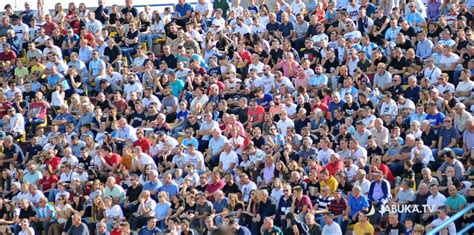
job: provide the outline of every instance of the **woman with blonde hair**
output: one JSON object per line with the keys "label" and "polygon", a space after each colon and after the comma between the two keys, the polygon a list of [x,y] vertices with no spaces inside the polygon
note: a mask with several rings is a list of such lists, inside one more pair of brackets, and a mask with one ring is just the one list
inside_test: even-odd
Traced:
{"label": "woman with blonde hair", "polygon": [[273,182],[272,187],[271,194],[270,192],[270,197],[274,199],[275,201],[279,201],[279,200],[283,194],[283,184],[281,179],[276,177]]}
{"label": "woman with blonde hair", "polygon": [[235,217],[237,219],[239,219],[243,210],[244,210],[244,204],[239,198],[238,194],[234,193],[230,193],[228,196],[228,205],[226,209],[225,207],[225,215],[231,215]]}
{"label": "woman with blonde hair", "polygon": [[85,3],[81,3],[80,2],[78,11],[78,15],[81,19],[85,19],[87,16],[89,12],[89,11],[86,6]]}
{"label": "woman with blonde hair", "polygon": [[53,22],[57,23],[58,24],[64,21],[66,15],[63,10],[62,4],[59,2],[55,4],[55,9],[53,13],[52,18]]}
{"label": "woman with blonde hair", "polygon": [[80,113],[81,103],[81,99],[79,95],[80,94],[74,93],[76,94],[72,94],[70,98],[70,103],[68,108],[69,112],[73,115],[79,115]]}

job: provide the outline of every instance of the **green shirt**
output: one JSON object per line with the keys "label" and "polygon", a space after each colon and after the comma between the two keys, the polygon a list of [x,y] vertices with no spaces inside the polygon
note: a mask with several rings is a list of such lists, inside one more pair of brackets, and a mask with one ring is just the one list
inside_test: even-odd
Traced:
{"label": "green shirt", "polygon": [[281,229],[279,227],[273,226],[272,230],[270,231],[267,230],[269,229],[264,230],[264,235],[283,235],[283,233]]}
{"label": "green shirt", "polygon": [[467,200],[466,199],[463,195],[457,194],[455,194],[457,195],[453,197],[453,196],[448,197],[445,203],[451,210],[459,210],[461,206],[465,206],[467,204]]}
{"label": "green shirt", "polygon": [[213,3],[213,10],[220,9],[223,11],[223,17],[225,18],[230,7],[228,0],[215,0]]}
{"label": "green shirt", "polygon": [[17,67],[14,71],[14,75],[18,78],[26,78],[28,76],[29,72],[27,68],[26,67],[22,67],[21,69]]}

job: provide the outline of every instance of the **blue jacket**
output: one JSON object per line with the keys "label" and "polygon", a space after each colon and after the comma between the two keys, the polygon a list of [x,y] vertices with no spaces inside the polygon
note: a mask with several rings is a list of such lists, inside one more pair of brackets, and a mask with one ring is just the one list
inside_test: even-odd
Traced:
{"label": "blue jacket", "polygon": [[391,196],[390,191],[390,184],[386,179],[382,179],[381,184],[381,188],[383,193],[383,197],[377,200],[374,199],[373,197],[374,189],[376,184],[375,180],[371,183],[368,195],[369,202],[375,201],[381,202],[379,203],[384,204],[388,202]]}

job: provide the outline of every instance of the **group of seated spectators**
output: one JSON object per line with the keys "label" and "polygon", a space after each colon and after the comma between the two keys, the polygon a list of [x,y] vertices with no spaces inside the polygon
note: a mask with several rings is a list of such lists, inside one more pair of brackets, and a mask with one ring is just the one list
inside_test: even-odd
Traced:
{"label": "group of seated spectators", "polygon": [[[215,234],[310,235],[422,234],[435,228],[442,234],[472,233],[474,190],[474,79],[474,1],[458,0],[321,0],[273,0],[232,0],[199,0],[193,5],[183,0],[161,12],[146,6],[139,11],[130,0],[121,3],[98,1],[98,8],[89,8],[86,3],[69,3],[65,11],[59,2],[50,11],[38,0],[35,9],[25,0],[24,11],[16,11],[7,3],[1,17],[0,32],[0,234],[30,235]],[[463,215],[453,221],[449,218],[458,213]]]}

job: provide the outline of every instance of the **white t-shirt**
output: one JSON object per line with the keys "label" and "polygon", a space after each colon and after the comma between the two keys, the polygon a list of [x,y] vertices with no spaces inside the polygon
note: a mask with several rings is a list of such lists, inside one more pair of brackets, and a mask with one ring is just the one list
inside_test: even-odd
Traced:
{"label": "white t-shirt", "polygon": [[346,9],[346,10],[349,14],[349,15],[354,22],[357,21],[358,17],[358,13],[360,8],[360,5],[356,4],[355,6],[352,6],[349,4]]}
{"label": "white t-shirt", "polygon": [[112,75],[110,75],[107,73],[106,72],[105,79],[106,79],[111,83],[117,85],[119,85],[122,80],[122,75],[120,73],[116,72],[112,72]]}
{"label": "white t-shirt", "polygon": [[35,195],[30,194],[32,193],[28,193],[26,197],[28,201],[32,202],[34,204],[38,203],[41,198],[45,197],[43,193],[39,190],[37,190],[35,194]]}
{"label": "white t-shirt", "polygon": [[325,166],[329,163],[331,155],[335,153],[332,149],[328,148],[329,149],[323,150],[324,149],[319,150],[317,157],[318,157],[318,161],[323,165],[321,166]]}
{"label": "white t-shirt", "polygon": [[445,91],[450,91],[448,92],[453,93],[455,90],[455,88],[453,84],[449,83],[447,83],[446,86],[445,86],[441,84],[440,84],[436,87],[439,91],[440,94],[444,94]]}
{"label": "white t-shirt", "polygon": [[[205,165],[204,158],[202,153],[198,151],[195,151],[193,155],[192,155],[189,153],[186,154],[189,156],[188,160],[190,164],[191,164],[198,170],[203,170]],[[201,163],[202,168],[198,168],[199,163]]]}
{"label": "white t-shirt", "polygon": [[427,164],[431,161],[435,161],[434,160],[431,149],[430,148],[426,146],[422,146],[421,149],[416,148],[418,147],[413,147],[411,151],[411,160],[414,161],[415,157],[415,152],[417,149],[422,157],[423,157],[422,162],[422,163],[426,165]]}
{"label": "white t-shirt", "polygon": [[326,224],[323,228],[322,233],[324,235],[342,235],[342,231],[338,223],[334,222],[330,225]]}
{"label": "white t-shirt", "polygon": [[68,158],[64,157],[60,159],[60,164],[64,164],[67,163],[72,166],[75,167],[77,166],[79,162],[77,157],[73,155],[72,155]]}
{"label": "white t-shirt", "polygon": [[228,153],[224,152],[226,151],[221,152],[219,159],[219,160],[222,164],[223,171],[226,172],[228,171],[232,163],[236,163],[235,164],[236,167],[238,164],[238,157],[236,152],[232,150]]}
{"label": "white t-shirt", "polygon": [[[437,227],[441,225],[443,223],[450,218],[450,217],[446,215],[446,218],[443,220],[442,220],[439,218],[435,219],[431,224],[435,227]],[[448,234],[451,235],[455,235],[456,233],[456,227],[454,223],[453,222],[449,223],[449,224],[447,228],[448,230]],[[445,227],[444,229],[446,229]]]}
{"label": "white t-shirt", "polygon": [[[467,91],[471,92],[473,87],[473,82],[469,80],[469,81],[466,82],[464,81],[459,82],[457,88],[456,86],[456,91],[461,92],[467,92]],[[462,101],[466,100],[468,98],[465,96],[458,96],[458,98]]]}
{"label": "white t-shirt", "polygon": [[238,26],[238,24],[234,30],[234,33],[243,35],[247,34],[251,32],[251,28],[248,26],[244,24],[240,25],[242,26]]}
{"label": "white t-shirt", "polygon": [[254,34],[258,34],[262,33],[266,31],[266,29],[265,25],[264,25],[260,23],[258,26],[254,25],[252,25],[251,32]]}
{"label": "white t-shirt", "polygon": [[[259,61],[256,65],[252,63],[249,64],[249,68],[248,71],[250,71],[252,69],[256,69],[257,73],[262,73],[263,71],[264,64],[263,63]],[[259,80],[261,80],[260,78]]]}
{"label": "white t-shirt", "polygon": [[294,127],[294,121],[288,118],[285,120],[280,119],[277,124],[277,126],[283,136],[286,136],[288,126],[289,127]]}
{"label": "white t-shirt", "polygon": [[250,192],[257,189],[257,187],[255,183],[251,181],[248,181],[250,182],[246,184],[241,186],[242,196],[242,198],[244,202],[248,202],[250,197]]}
{"label": "white t-shirt", "polygon": [[58,89],[57,91],[54,91],[51,96],[51,106],[55,107],[59,107],[65,105],[65,100],[64,102],[65,97],[65,93],[61,93]]}
{"label": "white t-shirt", "polygon": [[275,84],[274,76],[271,75],[267,76],[263,75],[261,78],[260,85],[263,89],[265,94],[266,93],[270,93],[273,88],[274,88]]}
{"label": "white t-shirt", "polygon": [[355,38],[358,38],[360,40],[362,36],[361,32],[356,30],[354,31],[345,33],[344,36],[345,39],[347,40],[351,40]]}
{"label": "white t-shirt", "polygon": [[427,199],[427,204],[431,206],[431,211],[436,211],[438,207],[444,206],[447,199],[446,198],[444,195],[438,192],[436,196],[437,197],[433,197],[433,195],[430,195]]}
{"label": "white t-shirt", "polygon": [[302,13],[302,12],[305,7],[305,2],[304,4],[301,0],[300,3],[296,3],[296,2],[295,0],[292,4],[291,2],[291,7],[293,10],[294,15],[298,15],[298,14]]}
{"label": "white t-shirt", "polygon": [[286,105],[285,104],[284,109],[287,113],[289,117],[290,116],[294,115],[297,111],[296,112],[297,105],[293,103],[291,104],[289,105],[291,106]]}
{"label": "white t-shirt", "polygon": [[203,12],[207,11],[209,12],[208,15],[209,16],[212,11],[213,7],[212,6],[209,2],[204,2],[204,4],[197,3],[194,5],[194,9],[196,12],[205,13]]}
{"label": "white t-shirt", "polygon": [[445,56],[444,54],[441,56],[438,64],[448,66],[453,63],[457,63],[459,60],[459,56],[457,54],[453,53],[452,54],[450,57]]}
{"label": "white t-shirt", "polygon": [[19,235],[25,235],[32,234],[34,235],[35,233],[34,229],[32,227],[28,227],[27,230],[29,230],[29,234],[28,231],[23,231],[23,230],[19,232]]}
{"label": "white t-shirt", "polygon": [[143,92],[143,87],[141,83],[137,82],[136,81],[133,85],[129,84],[126,84],[124,87],[124,92],[126,95],[126,99],[127,101],[130,100],[130,94],[133,90],[134,91],[140,94]]}
{"label": "white t-shirt", "polygon": [[91,21],[87,21],[85,26],[86,26],[89,31],[93,34],[97,34],[98,31],[99,33],[102,29],[102,24],[101,22],[97,20],[93,20],[91,23]]}
{"label": "white t-shirt", "polygon": [[[10,129],[15,132],[21,133],[25,132],[25,121],[23,115],[19,113],[17,113],[12,117],[10,119]],[[17,121],[18,123],[18,124],[14,129],[14,126]]]}
{"label": "white t-shirt", "polygon": [[22,25],[16,25],[16,23],[13,27],[14,32],[15,31],[17,37],[22,38],[24,33],[28,34],[29,32],[29,28],[26,24],[22,23],[20,24]]}
{"label": "white t-shirt", "polygon": [[64,173],[65,172],[61,173],[59,181],[66,182],[72,182],[70,181],[74,178],[78,178],[78,174],[76,172],[72,171],[68,174]]}
{"label": "white t-shirt", "polygon": [[158,170],[157,169],[156,163],[153,160],[149,155],[145,153],[141,153],[139,159],[141,164],[144,166],[148,164],[150,164],[152,169],[154,170]]}
{"label": "white t-shirt", "polygon": [[119,205],[115,205],[110,208],[106,208],[105,211],[105,215],[109,218],[118,218],[122,219],[123,218],[123,214],[122,210]]}
{"label": "white t-shirt", "polygon": [[442,72],[440,68],[438,67],[433,68],[435,69],[425,68],[424,71],[424,76],[429,78],[430,82],[430,84],[435,84],[440,76],[441,76]]}
{"label": "white t-shirt", "polygon": [[220,19],[215,18],[212,22],[213,25],[215,25],[219,26],[219,29],[223,29],[225,25],[225,19],[221,17]]}

